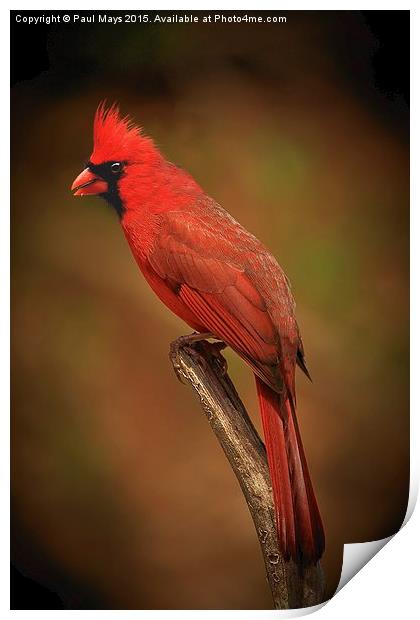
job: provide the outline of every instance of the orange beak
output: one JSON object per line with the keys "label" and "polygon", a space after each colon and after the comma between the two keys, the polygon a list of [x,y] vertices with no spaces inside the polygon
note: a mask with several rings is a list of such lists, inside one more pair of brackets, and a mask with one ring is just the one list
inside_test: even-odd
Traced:
{"label": "orange beak", "polygon": [[94,195],[108,192],[108,183],[101,178],[94,175],[88,167],[80,173],[74,181],[71,187],[71,191],[74,191],[74,196]]}

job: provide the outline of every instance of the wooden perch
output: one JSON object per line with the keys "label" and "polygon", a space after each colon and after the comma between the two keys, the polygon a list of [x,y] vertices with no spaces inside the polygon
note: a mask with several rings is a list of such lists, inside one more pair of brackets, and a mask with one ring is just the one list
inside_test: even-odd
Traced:
{"label": "wooden perch", "polygon": [[319,563],[315,566],[305,567],[298,566],[292,561],[286,562],[280,552],[277,538],[273,498],[265,448],[235,388],[226,371],[225,362],[220,352],[220,345],[203,340],[194,342],[187,335],[171,343],[170,358],[178,378],[191,384],[199,396],[203,410],[238,480],[252,516],[263,556],[268,581],[276,609],[286,609],[306,607],[318,604],[324,600],[325,584],[323,573]]}

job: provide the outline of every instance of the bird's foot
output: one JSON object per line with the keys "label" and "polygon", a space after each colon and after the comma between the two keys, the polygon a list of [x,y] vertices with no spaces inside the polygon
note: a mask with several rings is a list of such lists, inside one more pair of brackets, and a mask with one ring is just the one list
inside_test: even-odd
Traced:
{"label": "bird's foot", "polygon": [[193,332],[192,334],[181,336],[174,342],[178,348],[182,348],[182,347],[194,344],[194,343],[204,341],[214,337],[213,333],[207,332]]}
{"label": "bird's foot", "polygon": [[227,373],[228,367],[227,361],[221,352],[227,345],[222,341],[210,342],[206,340],[201,343],[201,347],[207,352],[211,355],[212,360],[216,365],[219,371],[224,377]]}
{"label": "bird's foot", "polygon": [[[172,343],[171,348],[172,351],[187,347],[191,353],[197,357],[198,361],[200,360],[200,348],[205,352],[211,355],[212,360],[215,362],[219,370],[223,376],[227,373],[227,362],[221,352],[227,346],[223,341],[217,340],[215,336],[210,332],[194,332],[194,333],[180,337]],[[216,342],[209,342],[209,339],[216,339]],[[193,346],[196,344],[200,345],[197,347]]]}

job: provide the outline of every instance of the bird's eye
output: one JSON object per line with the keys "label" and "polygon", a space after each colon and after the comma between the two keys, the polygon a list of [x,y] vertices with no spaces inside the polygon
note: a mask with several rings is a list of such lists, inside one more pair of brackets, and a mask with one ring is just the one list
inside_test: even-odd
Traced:
{"label": "bird's eye", "polygon": [[116,174],[120,172],[122,170],[122,166],[121,162],[115,162],[111,164],[111,169],[112,173]]}

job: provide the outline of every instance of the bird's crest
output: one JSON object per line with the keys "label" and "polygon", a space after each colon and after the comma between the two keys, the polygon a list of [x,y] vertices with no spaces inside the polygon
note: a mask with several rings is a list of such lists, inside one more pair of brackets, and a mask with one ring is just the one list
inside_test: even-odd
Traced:
{"label": "bird's crest", "polygon": [[140,161],[148,157],[151,153],[156,151],[152,140],[142,134],[142,128],[134,124],[128,116],[122,117],[116,102],[107,108],[105,100],[99,104],[95,114],[93,129],[94,146],[91,158],[92,163],[99,164],[108,161]]}

